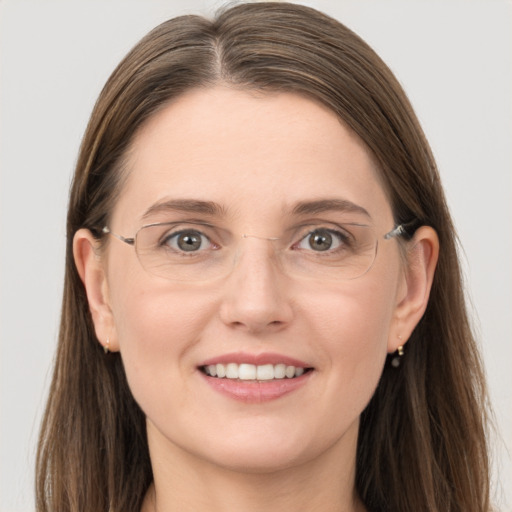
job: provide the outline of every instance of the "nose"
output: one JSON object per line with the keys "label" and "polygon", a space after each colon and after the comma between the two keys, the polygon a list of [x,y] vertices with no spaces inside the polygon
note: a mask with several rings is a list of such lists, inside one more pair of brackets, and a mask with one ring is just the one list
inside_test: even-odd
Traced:
{"label": "nose", "polygon": [[223,298],[220,310],[221,319],[228,326],[253,333],[272,332],[279,331],[289,324],[293,316],[292,304],[289,299],[289,287],[286,278],[277,266],[276,257],[271,239],[252,236],[246,236],[242,238],[250,238],[243,243],[232,272],[226,279]]}

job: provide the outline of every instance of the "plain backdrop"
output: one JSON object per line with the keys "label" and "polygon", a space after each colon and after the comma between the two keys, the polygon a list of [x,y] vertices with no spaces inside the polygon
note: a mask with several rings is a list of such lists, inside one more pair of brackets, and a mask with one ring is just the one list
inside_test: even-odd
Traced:
{"label": "plain backdrop", "polygon": [[[105,80],[121,58],[149,29],[167,18],[184,13],[211,14],[223,2],[200,0],[163,1],[135,0],[0,0],[0,400],[0,512],[28,512],[33,510],[33,472],[35,448],[58,329],[64,262],[64,228],[68,189],[81,137],[95,100]],[[396,0],[320,0],[305,2],[338,18],[368,41],[392,68],[410,96],[433,148],[464,251],[463,256],[474,323],[481,343],[500,435],[492,442],[495,449],[495,498],[500,510],[512,511],[512,227],[512,22],[512,3],[500,0]]]}

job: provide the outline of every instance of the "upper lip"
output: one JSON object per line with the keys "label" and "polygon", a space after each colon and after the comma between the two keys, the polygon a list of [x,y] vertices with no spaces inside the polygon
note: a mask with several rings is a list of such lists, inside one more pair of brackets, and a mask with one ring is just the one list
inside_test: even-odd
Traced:
{"label": "upper lip", "polygon": [[311,368],[312,365],[292,357],[276,353],[266,352],[267,353],[254,354],[242,352],[236,352],[220,355],[206,360],[199,365],[200,367],[209,365],[234,363],[239,364],[251,364],[257,366],[269,364],[275,365],[282,364],[303,368]]}

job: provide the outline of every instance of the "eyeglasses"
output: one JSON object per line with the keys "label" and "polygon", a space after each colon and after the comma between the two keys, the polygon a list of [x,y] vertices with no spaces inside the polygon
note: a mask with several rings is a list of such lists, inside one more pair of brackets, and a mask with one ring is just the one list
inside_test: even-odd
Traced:
{"label": "eyeglasses", "polygon": [[269,255],[282,272],[288,276],[321,280],[351,280],[362,276],[370,270],[376,258],[379,241],[387,241],[406,234],[406,225],[402,223],[384,235],[377,235],[372,226],[354,223],[338,224],[302,224],[286,231],[283,236],[270,238],[246,234],[235,236],[226,230],[207,223],[191,222],[166,222],[143,225],[131,239],[113,232],[105,225],[102,232],[134,247],[141,265],[149,273],[172,281],[187,282],[207,281],[227,277],[236,265],[242,253],[242,245],[246,239],[252,238],[271,242],[273,250]]}

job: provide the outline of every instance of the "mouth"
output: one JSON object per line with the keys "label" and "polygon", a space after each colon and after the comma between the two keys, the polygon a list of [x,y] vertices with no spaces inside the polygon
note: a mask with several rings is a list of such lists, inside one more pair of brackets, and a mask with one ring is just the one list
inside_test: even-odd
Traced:
{"label": "mouth", "polygon": [[198,368],[206,375],[218,379],[228,379],[232,380],[261,382],[288,379],[295,379],[313,370],[314,368],[290,365],[284,363],[255,365],[255,364],[230,362],[226,364],[221,363],[205,365]]}
{"label": "mouth", "polygon": [[205,361],[198,368],[206,383],[214,390],[229,398],[249,404],[261,403],[275,400],[295,392],[306,386],[314,372],[315,368],[299,360],[282,355],[269,353],[255,355],[246,353],[225,354],[225,355]]}

